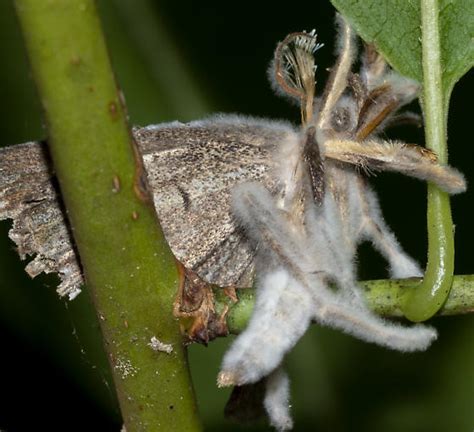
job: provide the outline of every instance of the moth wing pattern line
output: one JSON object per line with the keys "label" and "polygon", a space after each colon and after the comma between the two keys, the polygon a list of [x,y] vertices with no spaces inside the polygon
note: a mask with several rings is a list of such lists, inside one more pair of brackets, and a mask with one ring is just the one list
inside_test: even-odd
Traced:
{"label": "moth wing pattern line", "polygon": [[57,272],[61,281],[57,289],[59,296],[67,296],[72,299],[79,294],[81,286],[84,282],[81,269],[75,252],[64,213],[53,182],[53,177],[48,160],[45,146],[37,142],[31,142],[0,149],[0,220],[9,218],[13,219],[13,225],[8,235],[16,243],[19,255],[23,259],[28,255],[36,255],[34,259],[28,263],[25,269],[30,276],[34,277],[42,272],[46,273]]}
{"label": "moth wing pattern line", "polygon": [[135,130],[135,136],[145,168],[149,188],[152,192],[154,205],[166,239],[177,259],[186,267],[194,271],[206,282],[221,286],[250,287],[253,281],[255,249],[247,240],[246,235],[234,218],[231,206],[233,188],[241,182],[257,181],[273,192],[277,186],[271,175],[273,153],[287,137],[295,137],[297,132],[287,123],[233,115],[220,115],[205,120],[183,124],[176,122],[143,128]]}
{"label": "moth wing pattern line", "polygon": [[[269,173],[272,168],[270,153],[288,136],[295,138],[296,133],[289,123],[232,115],[220,116],[184,124],[177,122],[134,129],[134,137],[142,155],[155,207],[166,238],[176,258],[207,282],[220,286],[250,287],[253,283],[255,250],[248,242],[243,231],[234,219],[231,210],[231,189],[240,182],[258,181],[271,191],[276,187]],[[32,278],[42,272],[57,272],[62,280],[57,292],[72,299],[79,293],[84,281],[64,211],[54,185],[54,176],[48,159],[46,145],[36,142],[31,142],[0,149],[0,220],[9,218],[14,220],[9,236],[16,244],[21,258],[31,255],[37,255],[25,268]]]}

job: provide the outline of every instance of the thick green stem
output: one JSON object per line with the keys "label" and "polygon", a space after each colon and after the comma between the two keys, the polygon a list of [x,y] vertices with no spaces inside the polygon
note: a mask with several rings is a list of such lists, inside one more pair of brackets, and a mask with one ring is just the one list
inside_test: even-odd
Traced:
{"label": "thick green stem", "polygon": [[[403,306],[407,292],[416,289],[414,280],[374,280],[359,283],[368,305],[373,312],[386,317],[400,318],[404,316]],[[255,299],[255,289],[244,289],[238,290],[239,302],[234,304],[218,288],[215,292],[216,304],[216,310],[220,313],[226,306],[230,308],[227,314],[227,325],[231,333],[240,333],[246,326],[253,310]],[[474,312],[474,275],[454,276],[452,289],[447,300],[437,314],[441,316],[456,315]]]}
{"label": "thick green stem", "polygon": [[[428,189],[428,208],[427,217],[428,239],[428,262],[423,282],[411,293],[407,297],[403,309],[406,317],[413,321],[424,321],[434,315],[442,306],[449,294],[452,283],[454,271],[454,235],[451,214],[449,196],[430,183]],[[437,153],[440,163],[447,163],[446,118],[445,112],[449,95],[443,95],[443,88],[441,64],[439,13],[440,9],[438,0],[421,0],[422,42],[423,88],[423,104],[425,124],[426,147]]]}
{"label": "thick green stem", "polygon": [[[153,211],[137,197],[134,191],[135,163],[125,112],[114,79],[93,0],[16,0],[15,5],[23,32],[34,76],[46,118],[51,154],[87,281],[96,305],[127,431],[197,431],[201,429],[198,418],[184,350],[177,322],[172,318],[172,307],[177,279],[173,260],[159,231]],[[173,347],[172,353],[152,349],[148,344],[153,336]]]}

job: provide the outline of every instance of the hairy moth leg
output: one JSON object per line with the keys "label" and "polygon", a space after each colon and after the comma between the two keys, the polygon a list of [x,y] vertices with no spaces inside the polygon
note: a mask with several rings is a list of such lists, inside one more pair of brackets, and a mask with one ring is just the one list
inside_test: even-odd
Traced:
{"label": "hairy moth leg", "polygon": [[263,403],[271,425],[278,431],[285,431],[293,429],[293,422],[291,417],[289,400],[290,392],[289,378],[281,365],[267,377],[266,381],[265,394]]}
{"label": "hairy moth leg", "polygon": [[[296,251],[298,242],[292,241],[291,234],[280,219],[272,211],[271,197],[261,185],[255,184],[241,186],[239,196],[247,203],[240,211],[240,217],[247,223],[253,222],[253,230],[249,231],[255,239],[267,246],[271,246],[273,256],[295,282],[287,286],[305,290],[309,295],[314,320],[321,324],[336,328],[363,340],[401,351],[411,351],[424,350],[437,336],[435,329],[421,325],[406,327],[386,321],[372,313],[364,304],[353,278],[348,277],[347,272],[341,272],[339,278],[337,269],[331,268],[329,255],[327,263],[323,261],[319,272],[309,266],[307,260],[313,258],[307,254],[311,249],[307,246],[315,242],[319,249],[329,251],[345,246],[337,240],[338,233],[337,224],[324,227],[326,219],[330,220],[334,210],[332,200],[325,200],[323,213],[313,219],[315,226],[308,230],[308,234],[313,233],[310,239],[300,244],[300,249]],[[329,291],[325,277],[329,273],[340,288],[338,292]],[[346,267],[352,268],[352,259],[346,254]],[[306,320],[305,307],[302,311],[301,319]],[[322,237],[316,236],[318,229],[323,231]],[[293,236],[297,238],[296,232]]]}
{"label": "hairy moth leg", "polygon": [[325,145],[325,157],[333,160],[358,166],[369,171],[395,171],[416,178],[432,182],[450,194],[460,193],[466,191],[466,183],[462,174],[454,168],[439,163],[435,154],[429,150],[419,146],[404,143],[369,140],[361,142],[349,140],[326,140]]}
{"label": "hairy moth leg", "polygon": [[403,249],[390,229],[386,224],[379,206],[378,198],[368,185],[361,179],[358,180],[358,191],[360,196],[363,201],[363,208],[364,218],[362,224],[362,237],[369,239],[372,243],[375,249],[379,251],[386,259],[389,263],[390,277],[395,278],[421,277],[424,273],[419,266]]}
{"label": "hairy moth leg", "polygon": [[257,272],[260,277],[257,284],[256,301],[251,319],[247,327],[235,341],[224,357],[222,369],[218,379],[219,385],[244,384],[258,381],[277,367],[288,350],[292,348],[308,327],[313,313],[312,296],[308,289],[301,285],[299,278],[304,278],[304,263],[307,259],[305,247],[298,244],[299,236],[295,231],[296,227],[287,220],[283,212],[274,205],[273,198],[263,186],[257,183],[248,183],[237,188],[234,192],[234,211],[248,235],[258,246],[258,262],[261,268]]}
{"label": "hairy moth leg", "polygon": [[335,65],[332,69],[322,97],[322,102],[318,122],[318,128],[325,129],[329,127],[332,112],[340,97],[346,88],[350,71],[355,57],[356,45],[354,32],[347,22],[338,13],[336,21],[340,28],[338,45],[338,50],[339,56]]}
{"label": "hairy moth leg", "polygon": [[296,343],[309,327],[313,313],[313,307],[310,293],[292,278],[285,269],[279,268],[268,273],[261,277],[257,287],[256,300],[253,313],[249,323],[245,330],[239,335],[225,354],[218,378],[218,386],[240,385],[257,382],[275,369],[281,362],[284,356]]}
{"label": "hairy moth leg", "polygon": [[378,87],[372,89],[367,95],[359,111],[357,128],[355,132],[355,137],[357,141],[361,141],[365,139],[375,131],[384,129],[393,118],[393,114],[402,106],[410,102],[416,97],[419,87],[418,83],[410,79],[401,76],[392,71],[389,73],[385,74],[383,80]]}
{"label": "hairy moth leg", "polygon": [[323,325],[329,326],[338,329],[359,339],[395,350],[405,352],[421,351],[426,349],[437,337],[437,333],[435,329],[431,327],[417,324],[409,327],[387,321],[379,317],[367,308],[357,303],[352,303],[342,294],[336,302],[328,302],[322,308],[318,308],[314,316],[315,321]]}
{"label": "hairy moth leg", "polygon": [[[352,249],[341,241],[338,225],[333,222],[337,218],[334,202],[329,195],[325,201],[319,218],[315,218],[311,224],[317,226],[307,229],[311,233],[320,229],[325,231],[328,238],[333,240],[326,243],[319,242],[320,248],[333,249],[334,256],[341,254],[339,267],[329,268],[327,272],[333,281],[340,289],[336,292],[331,292],[321,295],[320,283],[325,283],[320,275],[307,274],[305,278],[313,296],[313,303],[315,308],[313,317],[316,322],[339,329],[360,339],[400,351],[411,351],[424,350],[436,337],[436,331],[431,328],[419,325],[406,327],[382,319],[369,310],[356,282],[353,263],[353,258],[350,253],[343,253],[346,248]],[[339,270],[342,265],[347,270]]]}
{"label": "hairy moth leg", "polygon": [[[324,231],[330,240],[325,244],[320,242],[320,246],[328,249],[332,246],[334,256],[339,255],[339,266],[328,271],[334,283],[340,288],[337,292],[332,292],[324,297],[325,302],[321,302],[321,296],[312,288],[315,309],[314,320],[318,323],[336,328],[363,340],[400,351],[411,351],[424,350],[436,337],[436,331],[429,327],[417,325],[417,326],[406,327],[385,320],[374,314],[367,306],[356,281],[352,254],[356,252],[350,244],[345,244],[341,236],[342,224],[360,224],[356,217],[337,221],[341,216],[331,195],[328,195],[318,218],[314,218],[307,232],[315,232],[319,229]],[[352,204],[347,213],[356,215],[360,204],[360,200],[366,196],[357,197],[353,194],[349,194],[355,199],[348,202]],[[310,287],[317,287],[319,281],[316,275],[307,275]],[[358,239],[354,237],[351,242],[357,244]]]}
{"label": "hairy moth leg", "polygon": [[292,275],[299,280],[304,272],[320,270],[310,267],[312,257],[308,257],[303,229],[299,222],[295,222],[293,215],[277,207],[274,202],[274,198],[262,184],[252,182],[243,184],[235,188],[233,195],[233,211],[248,236],[258,248],[259,259],[273,263],[274,267],[291,268]]}

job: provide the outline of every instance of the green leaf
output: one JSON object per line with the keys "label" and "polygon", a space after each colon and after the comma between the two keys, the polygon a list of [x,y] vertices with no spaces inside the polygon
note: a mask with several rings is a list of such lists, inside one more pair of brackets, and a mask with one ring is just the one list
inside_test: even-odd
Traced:
{"label": "green leaf", "polygon": [[[402,74],[421,82],[423,78],[422,64],[420,1],[416,0],[331,0],[334,5],[354,27],[356,31],[365,41],[374,43],[377,48],[385,57],[392,67]],[[446,101],[454,85],[474,64],[474,2],[470,0],[442,0],[439,2],[443,93]]]}

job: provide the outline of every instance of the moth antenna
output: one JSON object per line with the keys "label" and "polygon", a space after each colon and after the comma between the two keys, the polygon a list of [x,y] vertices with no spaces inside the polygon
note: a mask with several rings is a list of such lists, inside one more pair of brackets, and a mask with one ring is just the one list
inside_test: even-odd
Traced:
{"label": "moth antenna", "polygon": [[336,22],[340,28],[338,47],[337,51],[339,55],[336,65],[332,69],[327,84],[325,88],[321,103],[321,107],[319,115],[318,126],[323,129],[328,128],[330,124],[331,114],[340,97],[346,88],[348,83],[348,77],[354,60],[356,48],[355,39],[355,35],[352,29],[347,22],[343,19],[341,15],[336,14]]}
{"label": "moth antenna", "polygon": [[308,33],[304,32],[291,33],[281,42],[277,46],[272,64],[269,71],[271,80],[276,91],[295,98],[300,101],[302,121],[303,125],[310,121],[313,115],[313,106],[315,91],[315,76],[316,66],[314,60],[314,53],[324,45],[317,43],[317,37],[315,29]]}

